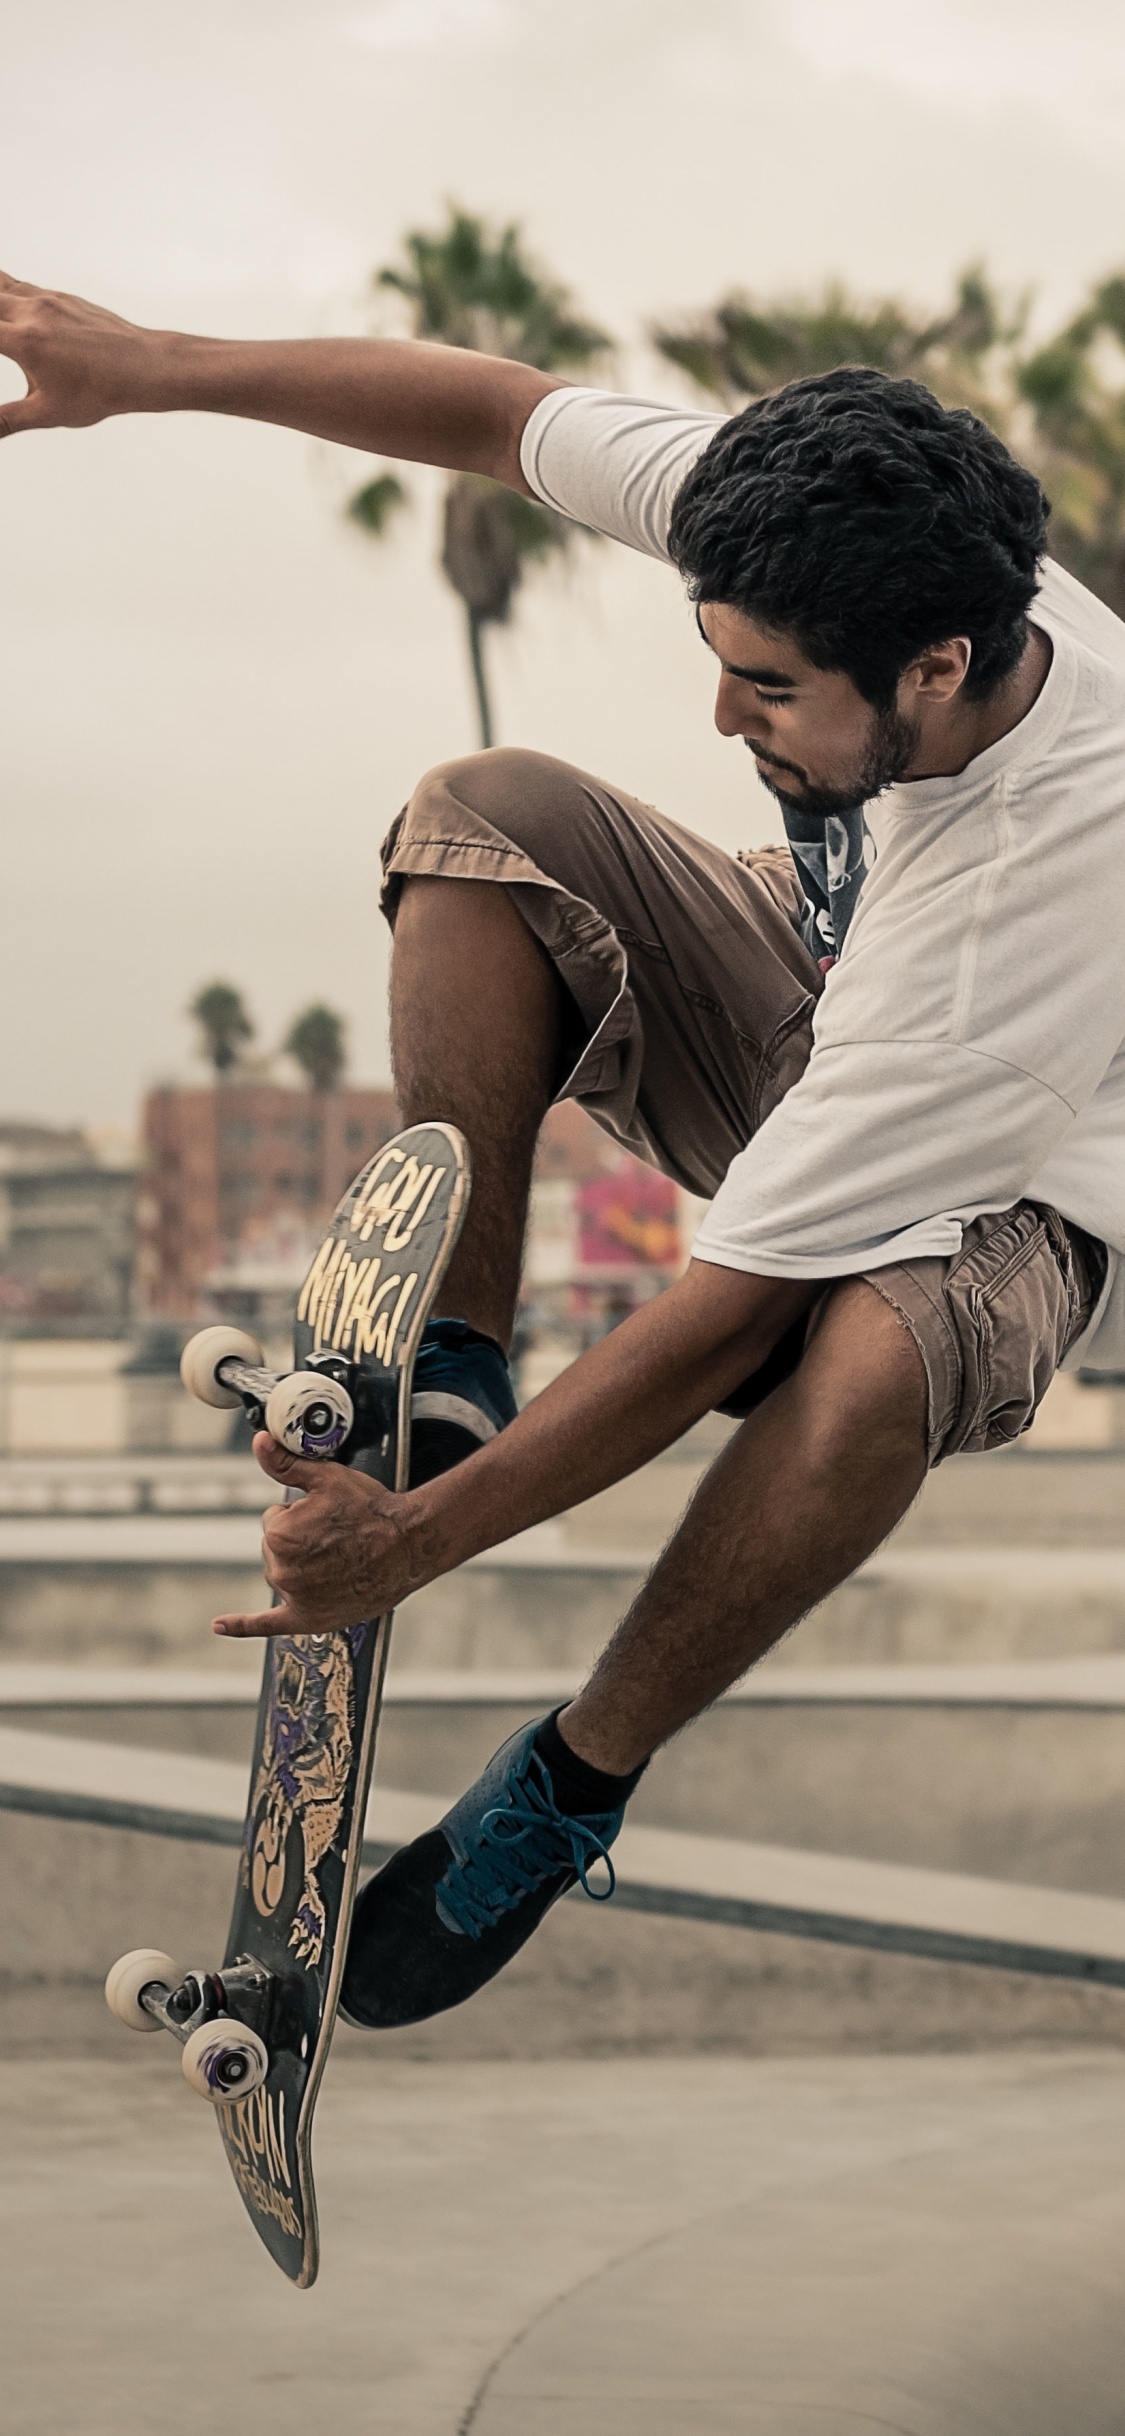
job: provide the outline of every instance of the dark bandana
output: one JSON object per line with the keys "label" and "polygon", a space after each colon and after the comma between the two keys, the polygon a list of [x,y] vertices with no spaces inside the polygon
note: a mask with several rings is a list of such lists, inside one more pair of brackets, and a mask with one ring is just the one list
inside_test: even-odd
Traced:
{"label": "dark bandana", "polygon": [[806,901],[801,927],[806,946],[821,965],[834,962],[839,956],[873,852],[861,808],[840,816],[811,815],[786,807],[782,809],[788,841]]}

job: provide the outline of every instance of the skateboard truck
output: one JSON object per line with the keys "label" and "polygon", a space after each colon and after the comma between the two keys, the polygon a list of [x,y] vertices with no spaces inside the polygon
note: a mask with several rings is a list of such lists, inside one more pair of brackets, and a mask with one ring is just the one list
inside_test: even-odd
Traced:
{"label": "skateboard truck", "polygon": [[336,1457],[355,1426],[356,1405],[349,1381],[354,1366],[330,1353],[312,1355],[306,1369],[281,1374],[265,1368],[262,1346],[248,1332],[227,1326],[212,1326],[191,1337],[183,1351],[180,1368],[183,1385],[198,1400],[218,1409],[243,1407],[254,1428],[264,1428],[291,1453],[325,1460]]}
{"label": "skateboard truck", "polygon": [[218,1974],[181,1971],[172,1958],[158,1949],[138,1949],[120,1958],[111,1968],[105,1983],[106,2004],[118,2020],[141,2033],[166,2028],[182,2046],[181,2069],[190,2087],[216,2105],[232,2103],[260,2087],[269,2072],[269,2049],[257,2023],[267,2020],[272,1976],[248,1956]]}

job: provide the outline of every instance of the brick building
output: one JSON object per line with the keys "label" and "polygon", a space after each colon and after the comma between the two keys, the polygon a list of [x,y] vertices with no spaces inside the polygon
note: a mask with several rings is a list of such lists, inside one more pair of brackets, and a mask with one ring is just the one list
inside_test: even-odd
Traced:
{"label": "brick building", "polygon": [[[162,1086],[149,1094],[144,1110],[144,1160],[137,1205],[137,1278],[139,1307],[151,1315],[186,1321],[218,1313],[268,1333],[288,1327],[294,1289],[315,1246],[317,1231],[358,1170],[399,1124],[393,1094],[387,1089],[347,1087],[321,1092],[238,1077],[211,1087]],[[539,1139],[525,1291],[525,1323],[534,1333],[547,1326],[585,1342],[680,1272],[690,1236],[685,1198],[670,1181],[631,1157],[572,1102],[551,1109]]]}
{"label": "brick building", "polygon": [[143,1114],[144,1165],[138,1202],[138,1286],[141,1303],[150,1312],[190,1320],[206,1304],[209,1279],[241,1258],[280,1256],[300,1270],[302,1252],[358,1170],[398,1125],[394,1096],[389,1089],[350,1087],[321,1091],[237,1078],[209,1087],[162,1086],[149,1093]]}

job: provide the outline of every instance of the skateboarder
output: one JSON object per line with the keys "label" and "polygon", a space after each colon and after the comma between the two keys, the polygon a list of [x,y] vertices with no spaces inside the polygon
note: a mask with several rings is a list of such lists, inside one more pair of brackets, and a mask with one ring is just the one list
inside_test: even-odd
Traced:
{"label": "skateboarder", "polygon": [[[646,1760],[879,1546],[940,1459],[1008,1443],[1026,1428],[1060,1363],[1125,1368],[1125,626],[1044,556],[1047,506],[1037,482],[973,416],[945,411],[918,385],[858,369],[800,381],[728,419],[565,386],[521,365],[399,342],[230,343],[136,329],[77,300],[0,282],[0,350],[25,368],[28,397],[0,409],[0,433],[183,407],[257,417],[376,451],[485,473],[679,569],[717,677],[716,724],[748,747],[780,807],[788,845],[733,859],[605,782],[533,752],[490,751],[425,776],[385,843],[386,910],[395,932],[392,1008],[396,1081],[405,1123],[440,1115],[469,1137],[473,1200],[416,1376],[423,1478],[403,1496],[256,1441],[264,1470],[308,1495],[265,1520],[266,1572],[280,1605],[218,1622],[230,1636],[341,1628],[637,1468],[713,1407],[745,1416],[576,1701],[513,1737],[439,1828],[397,1855],[360,1897],[343,2000],[351,2018],[376,2026],[419,2019],[464,1999],[500,1969],[568,1886],[611,1887],[610,1849]],[[712,1202],[685,1276],[578,1361],[517,1418],[506,1365],[535,1138],[548,1105],[569,1094],[621,1141]]]}

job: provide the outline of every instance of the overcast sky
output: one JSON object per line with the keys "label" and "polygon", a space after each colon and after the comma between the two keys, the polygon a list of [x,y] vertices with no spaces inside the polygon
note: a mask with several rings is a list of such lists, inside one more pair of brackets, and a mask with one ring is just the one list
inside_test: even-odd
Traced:
{"label": "overcast sky", "polygon": [[[76,289],[139,319],[252,337],[362,328],[365,276],[409,226],[439,218],[445,198],[524,224],[531,244],[593,313],[629,341],[628,379],[651,394],[685,394],[642,346],[645,326],[741,283],[764,291],[842,279],[938,304],[958,267],[978,256],[1013,290],[1034,283],[1045,314],[1069,307],[1091,278],[1125,261],[1125,13],[1103,0],[745,0],[357,0],[196,0],[189,11],[138,0],[40,0],[6,13],[0,259],[15,274]],[[0,449],[6,1021],[0,1034],[0,1115],[128,1122],[149,1079],[199,1073],[183,1008],[198,984],[219,975],[245,987],[267,1046],[313,995],[346,1012],[358,1078],[384,1078],[386,946],[375,904],[376,842],[417,774],[475,741],[457,607],[432,569],[436,484],[423,478],[397,541],[380,553],[341,523],[339,503],[367,462],[257,427],[177,417],[12,440]],[[741,750],[713,734],[707,661],[670,573],[609,549],[581,554],[563,583],[535,580],[494,655],[502,737],[580,760],[731,846],[775,833],[778,819]]]}

